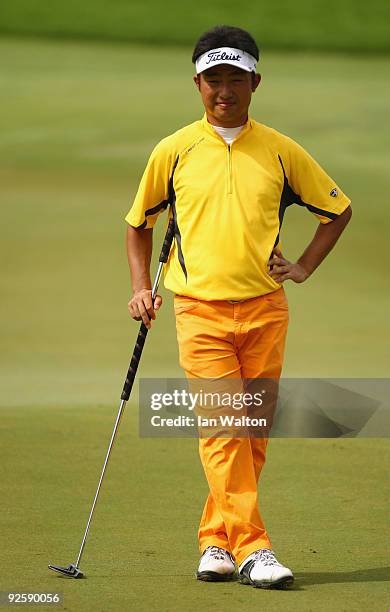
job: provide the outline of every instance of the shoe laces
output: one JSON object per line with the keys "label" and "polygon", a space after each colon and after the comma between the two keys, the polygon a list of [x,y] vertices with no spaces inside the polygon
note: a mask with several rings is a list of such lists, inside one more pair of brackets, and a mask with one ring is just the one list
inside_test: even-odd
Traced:
{"label": "shoe laces", "polygon": [[227,551],[219,547],[215,546],[211,546],[206,549],[211,557],[217,560],[224,560],[226,556],[227,555],[228,555]]}
{"label": "shoe laces", "polygon": [[255,561],[260,560],[263,565],[266,566],[273,566],[277,565],[279,566],[281,565],[277,560],[273,551],[268,549],[260,549],[260,550],[254,552],[254,557]]}

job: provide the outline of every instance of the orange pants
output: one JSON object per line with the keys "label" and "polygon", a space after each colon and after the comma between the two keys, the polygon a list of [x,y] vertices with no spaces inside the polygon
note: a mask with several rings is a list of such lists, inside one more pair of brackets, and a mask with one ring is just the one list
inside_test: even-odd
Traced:
{"label": "orange pants", "polygon": [[[219,380],[225,378],[245,379],[266,378],[280,379],[288,321],[288,306],[283,287],[273,293],[236,303],[225,301],[204,301],[176,295],[174,302],[180,361],[188,379],[198,378]],[[265,461],[267,438],[234,437],[230,438],[208,437],[199,439],[199,452],[210,490],[201,518],[198,536],[201,553],[208,546],[214,545],[224,548],[233,554],[239,564],[256,549],[272,547],[259,511],[257,483]]]}

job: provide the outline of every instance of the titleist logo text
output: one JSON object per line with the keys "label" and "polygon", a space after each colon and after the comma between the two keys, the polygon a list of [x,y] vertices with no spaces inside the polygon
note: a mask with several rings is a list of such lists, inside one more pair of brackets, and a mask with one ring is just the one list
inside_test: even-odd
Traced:
{"label": "titleist logo text", "polygon": [[221,60],[227,60],[240,61],[241,57],[239,54],[231,54],[224,52],[210,52],[212,53],[208,53],[208,60],[206,61],[206,65],[207,65],[214,61]]}

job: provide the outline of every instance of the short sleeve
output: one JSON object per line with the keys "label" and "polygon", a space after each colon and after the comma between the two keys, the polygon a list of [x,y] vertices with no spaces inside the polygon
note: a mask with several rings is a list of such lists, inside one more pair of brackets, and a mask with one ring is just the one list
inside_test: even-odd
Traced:
{"label": "short sleeve", "polygon": [[125,219],[127,223],[135,228],[151,228],[155,225],[158,215],[166,209],[169,203],[170,181],[172,170],[172,155],[169,148],[163,140],[155,148],[150,157],[140,182],[138,190],[133,203]]}
{"label": "short sleeve", "polygon": [[308,210],[317,216],[321,223],[328,223],[338,216],[350,205],[351,201],[334,181],[310,155],[298,143],[287,137],[287,153],[286,166],[282,163],[284,173],[290,189],[290,198],[293,198],[293,202],[306,207]]}

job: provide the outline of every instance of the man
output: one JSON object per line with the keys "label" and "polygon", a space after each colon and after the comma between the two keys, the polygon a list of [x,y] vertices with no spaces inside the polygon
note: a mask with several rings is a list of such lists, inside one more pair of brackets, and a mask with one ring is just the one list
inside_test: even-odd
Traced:
{"label": "man", "polygon": [[[280,379],[289,309],[282,285],[287,279],[301,284],[313,273],[335,244],[351,216],[350,201],[305,150],[288,137],[248,117],[248,107],[261,79],[256,70],[259,53],[255,42],[249,33],[235,27],[223,26],[204,33],[196,45],[193,55],[196,71],[194,81],[206,110],[204,117],[162,140],[152,152],[133,205],[128,215],[128,255],[133,287],[129,310],[132,317],[149,327],[162,303],[161,295],[152,304],[149,268],[152,249],[152,229],[159,214],[170,205],[175,224],[175,239],[166,269],[165,286],[175,293],[175,310],[180,362],[189,379],[211,378],[221,382],[236,376],[240,379]],[[265,458],[267,439],[263,437],[204,437],[199,440],[200,455],[210,489],[199,527],[200,562],[196,577],[201,580],[230,580],[235,574],[235,562],[241,583],[265,588],[282,587],[293,583],[292,571],[277,561],[258,508],[257,484]],[[297,262],[289,262],[281,253],[279,237],[285,209],[293,203],[305,207],[319,218],[320,223],[313,239]]]}

